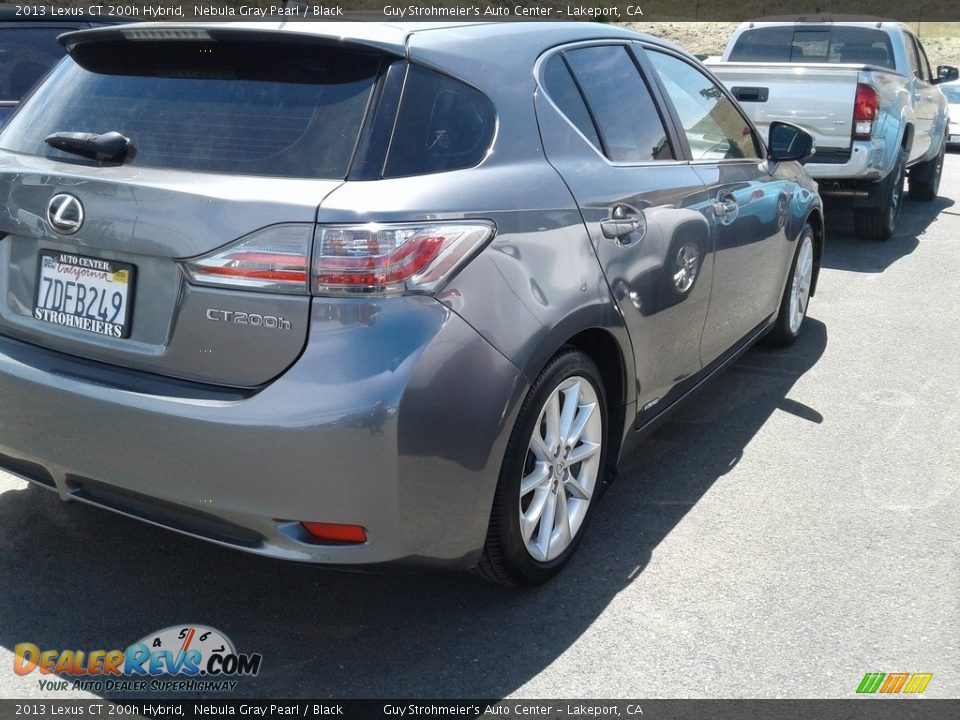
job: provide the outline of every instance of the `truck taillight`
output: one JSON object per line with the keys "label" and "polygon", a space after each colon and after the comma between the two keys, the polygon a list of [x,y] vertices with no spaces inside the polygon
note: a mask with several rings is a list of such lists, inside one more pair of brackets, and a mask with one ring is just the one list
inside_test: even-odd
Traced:
{"label": "truck taillight", "polygon": [[876,89],[866,84],[860,83],[857,87],[854,106],[853,127],[853,139],[870,139],[874,128],[874,123],[877,117],[879,106],[879,96]]}
{"label": "truck taillight", "polygon": [[192,284],[288,294],[345,295],[362,293],[393,294],[405,292],[430,293],[475,254],[494,235],[494,225],[488,221],[466,221],[346,225],[281,224],[259,230],[209,254],[179,262]]}

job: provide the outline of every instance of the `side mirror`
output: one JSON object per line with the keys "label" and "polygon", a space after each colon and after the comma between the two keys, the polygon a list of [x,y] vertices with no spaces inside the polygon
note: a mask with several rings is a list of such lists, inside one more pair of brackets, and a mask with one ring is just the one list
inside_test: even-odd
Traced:
{"label": "side mirror", "polygon": [[772,121],[769,128],[767,158],[773,162],[791,161],[804,162],[814,155],[815,149],[813,136],[795,125],[779,121]]}
{"label": "side mirror", "polygon": [[954,81],[960,78],[960,71],[957,67],[944,65],[937,66],[937,76],[934,81],[936,84]]}

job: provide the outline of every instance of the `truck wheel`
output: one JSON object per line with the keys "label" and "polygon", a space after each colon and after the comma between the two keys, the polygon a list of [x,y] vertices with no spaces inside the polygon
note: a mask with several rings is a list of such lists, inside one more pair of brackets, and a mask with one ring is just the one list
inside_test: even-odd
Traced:
{"label": "truck wheel", "polygon": [[909,194],[911,199],[922,201],[932,201],[937,197],[941,179],[947,138],[943,137],[940,150],[936,157],[918,165],[910,171]]}
{"label": "truck wheel", "polygon": [[879,183],[878,196],[882,198],[879,207],[858,209],[855,214],[855,231],[858,236],[866,240],[885,241],[891,237],[896,227],[902,205],[905,176],[906,153],[901,151],[896,167]]}

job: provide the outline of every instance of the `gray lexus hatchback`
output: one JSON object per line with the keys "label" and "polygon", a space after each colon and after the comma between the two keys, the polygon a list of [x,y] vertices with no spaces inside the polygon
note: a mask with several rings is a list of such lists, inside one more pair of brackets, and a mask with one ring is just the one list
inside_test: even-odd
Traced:
{"label": "gray lexus hatchback", "polygon": [[12,117],[0,138],[0,468],[74,499],[233,548],[284,559],[348,566],[392,564],[470,569],[508,585],[542,583],[571,559],[616,463],[680,401],[761,337],[786,346],[801,332],[825,240],[817,188],[799,164],[814,151],[808,134],[776,122],[765,144],[727,92],[693,57],[660,40],[604,24],[532,23],[455,25],[255,24],[126,26],[69,33],[61,38],[69,54]]}

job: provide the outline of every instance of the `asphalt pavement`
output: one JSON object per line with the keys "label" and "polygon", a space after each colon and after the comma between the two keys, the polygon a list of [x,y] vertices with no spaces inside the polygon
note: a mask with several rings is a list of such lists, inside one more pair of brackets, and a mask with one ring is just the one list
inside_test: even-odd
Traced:
{"label": "asphalt pavement", "polygon": [[262,672],[242,681],[234,697],[442,697],[529,698],[851,697],[866,672],[933,672],[925,697],[960,697],[960,380],[960,153],[948,154],[940,198],[930,204],[907,201],[896,237],[882,244],[855,239],[849,214],[839,209],[828,216],[828,244],[818,290],[803,336],[792,349],[754,348],[634,453],[605,497],[575,560],[560,577],[536,591],[507,591],[463,574],[349,574],[246,556],[73,502],[0,473],[0,698],[91,697],[86,693],[41,691],[36,672],[22,678],[13,672],[13,647],[25,641],[45,648],[120,649],[153,631],[176,624],[201,623],[224,631],[241,651],[263,654]]}

